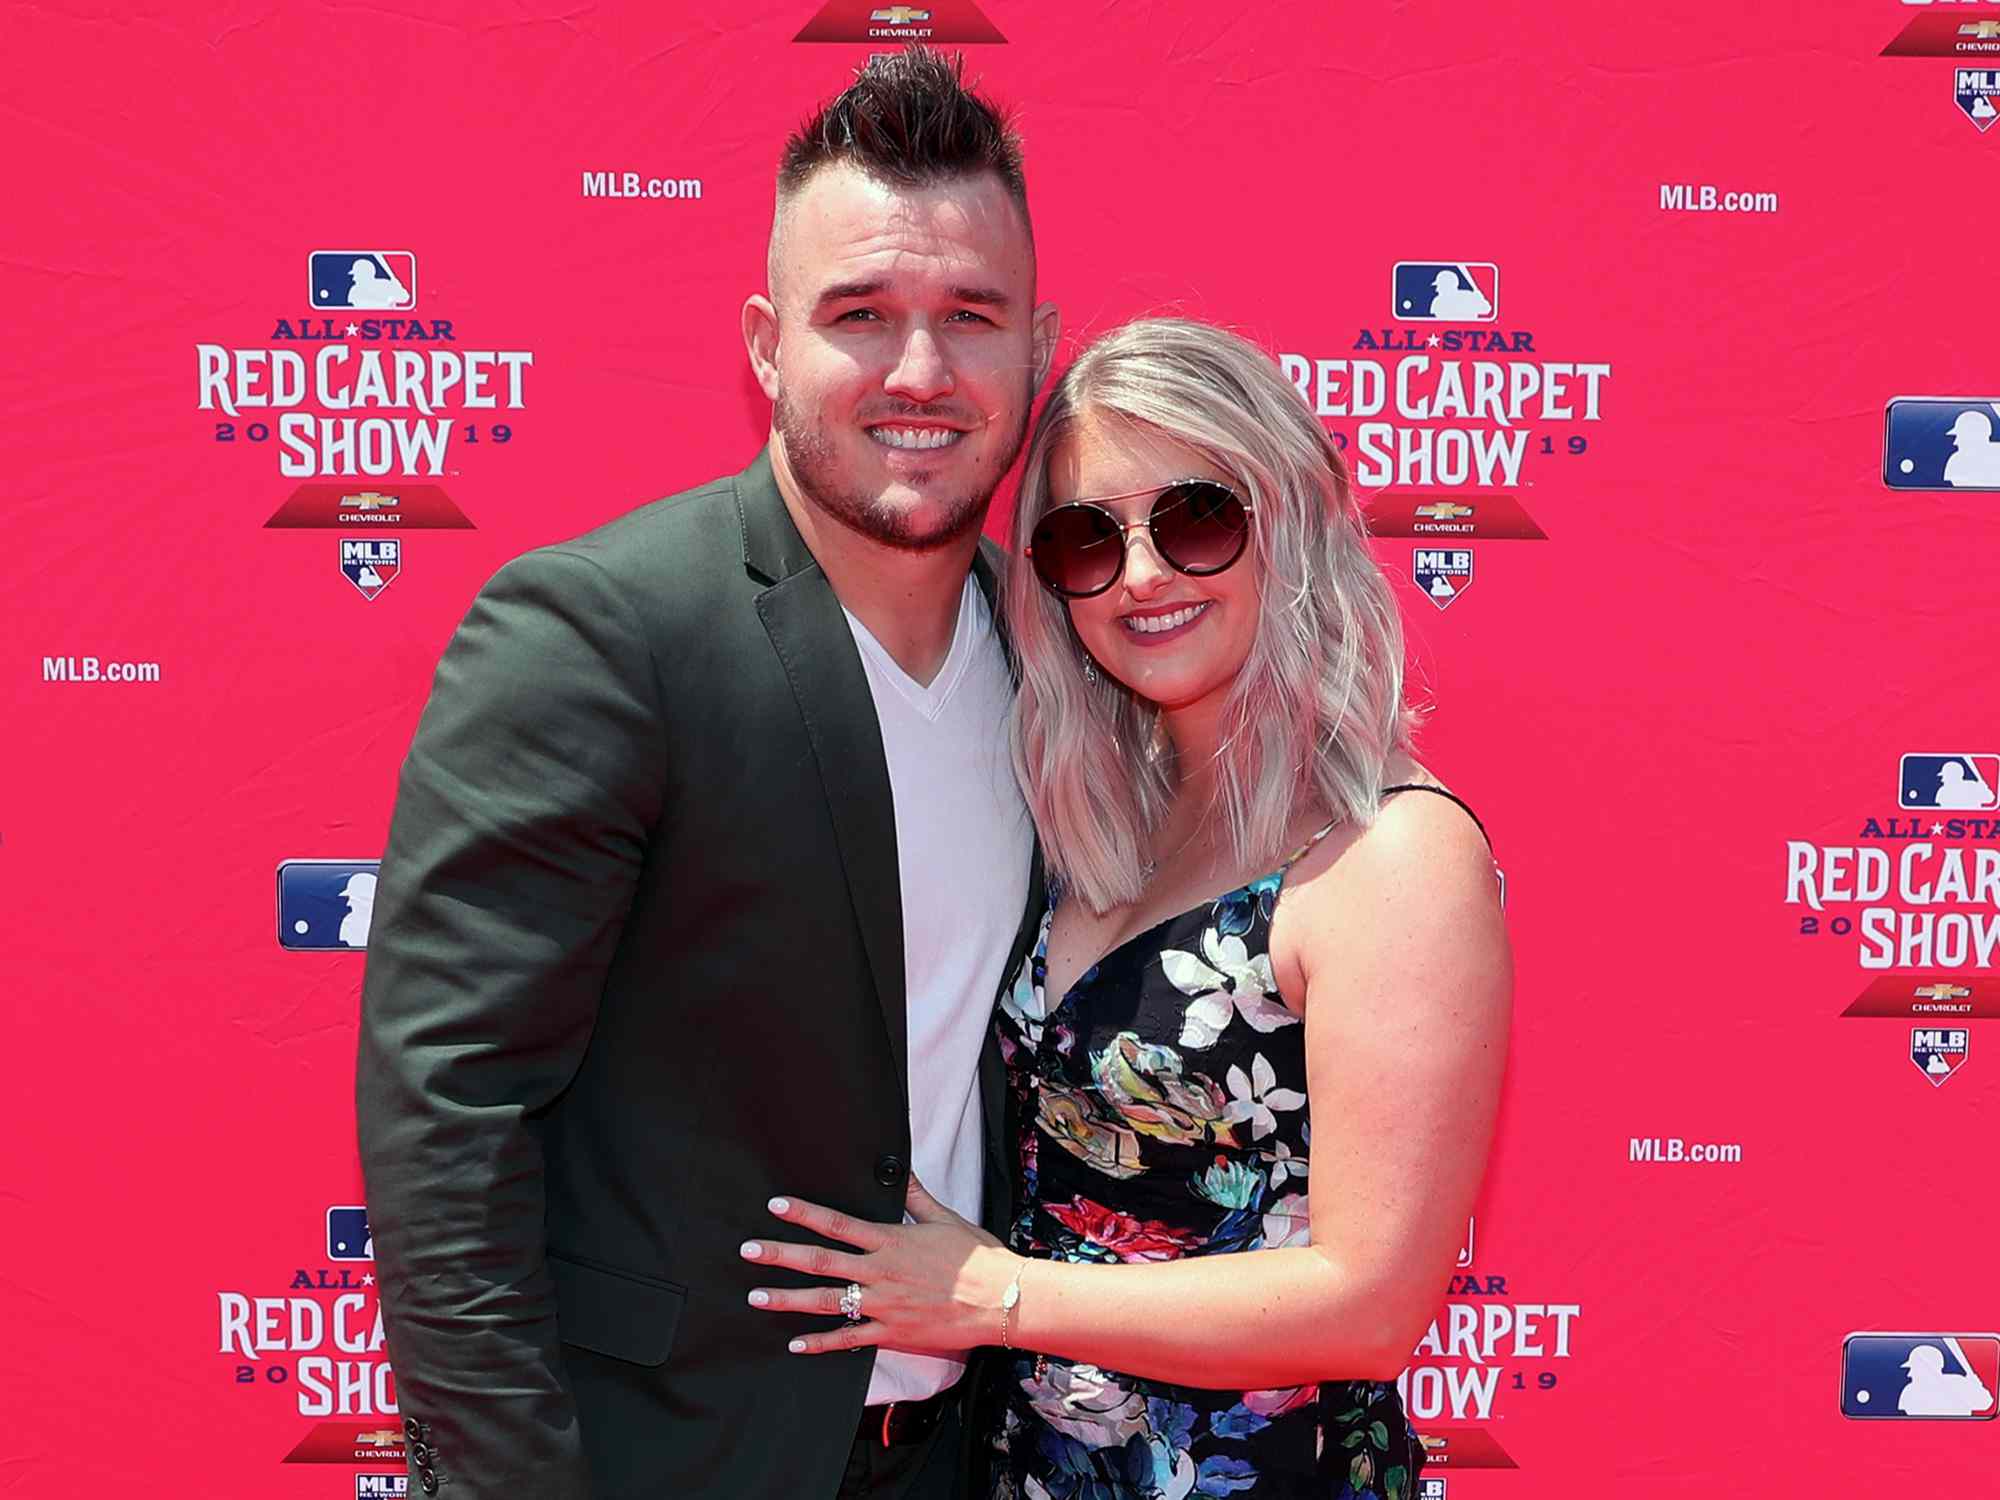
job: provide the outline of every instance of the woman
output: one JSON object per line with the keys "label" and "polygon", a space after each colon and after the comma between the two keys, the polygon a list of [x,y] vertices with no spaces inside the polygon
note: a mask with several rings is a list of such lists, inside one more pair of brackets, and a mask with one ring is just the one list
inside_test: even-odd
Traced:
{"label": "woman", "polygon": [[853,1256],[761,1242],[757,1259],[827,1275],[846,1289],[752,1293],[773,1311],[848,1312],[848,1325],[792,1340],[802,1354],[876,1343],[934,1353],[1000,1345],[990,1422],[995,1494],[1020,1497],[1409,1496],[1423,1458],[1393,1384],[1440,1298],[1484,1169],[1503,1071],[1512,965],[1482,829],[1409,755],[1400,629],[1336,447],[1269,358],[1231,333],[1182,320],[1142,320],[1088,348],[1051,394],[1027,458],[1014,539],[1031,564],[1010,576],[1007,605],[1023,678],[1014,727],[1017,764],[1053,876],[1051,912],[996,1021],[1016,1106],[1023,1203],[1005,1247],[911,1187],[911,1225],[864,1225],[796,1200],[774,1200],[779,1218],[857,1247]]}

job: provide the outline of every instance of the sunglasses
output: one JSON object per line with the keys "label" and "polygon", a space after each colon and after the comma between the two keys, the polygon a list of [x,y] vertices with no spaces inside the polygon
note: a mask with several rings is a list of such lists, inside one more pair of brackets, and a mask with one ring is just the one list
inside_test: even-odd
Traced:
{"label": "sunglasses", "polygon": [[[1052,508],[1036,523],[1026,552],[1041,583],[1056,596],[1070,600],[1094,597],[1111,588],[1122,577],[1127,551],[1124,538],[1129,530],[1145,526],[1155,551],[1168,565],[1184,575],[1199,577],[1221,573],[1238,561],[1247,546],[1250,508],[1228,485],[1209,479],[1182,479],[1158,488],[1158,496],[1145,519],[1125,524],[1100,503],[1079,500]],[[1150,492],[1140,490],[1101,499],[1121,499]]]}

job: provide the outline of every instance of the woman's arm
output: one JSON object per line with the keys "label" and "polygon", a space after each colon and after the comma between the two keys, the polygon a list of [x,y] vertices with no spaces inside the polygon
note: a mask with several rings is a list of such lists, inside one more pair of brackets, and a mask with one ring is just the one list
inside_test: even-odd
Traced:
{"label": "woman's arm", "polygon": [[[1443,798],[1397,799],[1329,865],[1305,861],[1284,893],[1281,922],[1304,981],[1308,1094],[1314,1129],[1309,1180],[1310,1245],[1119,1266],[1020,1260],[915,1189],[912,1226],[859,1225],[791,1200],[781,1218],[867,1249],[864,1255],[759,1241],[757,1259],[863,1285],[863,1322],[796,1339],[808,1354],[872,1343],[941,1353],[1000,1341],[1002,1294],[1021,1270],[1020,1298],[1010,1317],[1011,1344],[1140,1376],[1199,1387],[1257,1389],[1336,1379],[1391,1379],[1406,1363],[1440,1297],[1483,1173],[1498,1104],[1511,1004],[1511,957],[1491,864],[1476,828]],[[837,1312],[838,1288],[764,1294],[771,1311]]]}

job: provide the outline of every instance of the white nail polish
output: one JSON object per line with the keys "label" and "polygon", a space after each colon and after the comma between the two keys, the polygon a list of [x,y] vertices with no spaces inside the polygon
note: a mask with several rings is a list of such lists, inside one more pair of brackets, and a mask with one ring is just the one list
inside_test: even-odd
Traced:
{"label": "white nail polish", "polygon": [[743,1243],[741,1250],[742,1256],[747,1259],[755,1259],[760,1258],[763,1252],[760,1243],[752,1241]]}

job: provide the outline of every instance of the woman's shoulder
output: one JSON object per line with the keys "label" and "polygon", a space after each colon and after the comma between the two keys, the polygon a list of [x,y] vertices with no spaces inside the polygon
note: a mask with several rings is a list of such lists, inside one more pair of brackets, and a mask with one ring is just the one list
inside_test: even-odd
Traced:
{"label": "woman's shoulder", "polygon": [[1289,946],[1326,942],[1341,945],[1364,940],[1370,930],[1428,931],[1441,936],[1462,925],[1469,915],[1498,907],[1494,865],[1482,828],[1444,781],[1412,758],[1402,755],[1385,767],[1384,785],[1433,789],[1385,796],[1374,820],[1364,827],[1350,823],[1335,829],[1290,872],[1283,903],[1290,932],[1275,935]]}

